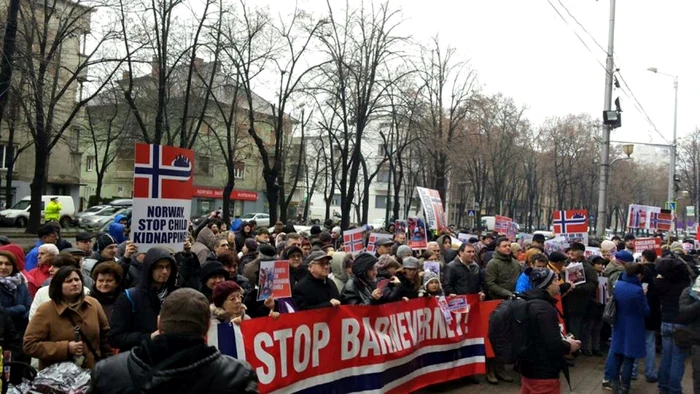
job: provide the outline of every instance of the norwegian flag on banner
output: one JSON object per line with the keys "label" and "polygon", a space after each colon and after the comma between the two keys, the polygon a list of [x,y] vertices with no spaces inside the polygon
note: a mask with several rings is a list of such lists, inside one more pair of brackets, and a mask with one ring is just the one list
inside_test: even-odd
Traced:
{"label": "norwegian flag on banner", "polygon": [[588,215],[587,210],[559,210],[553,212],[553,230],[555,234],[572,233],[587,233],[589,224],[588,221]]}
{"label": "norwegian flag on banner", "polygon": [[135,147],[134,168],[134,198],[175,199],[190,200],[192,196],[193,180],[192,174],[194,158],[194,151],[170,146],[137,143]]}
{"label": "norwegian flag on banner", "polygon": [[655,229],[659,231],[670,231],[672,227],[673,219],[673,214],[671,210],[661,209],[660,212],[650,212],[649,229]]}
{"label": "norwegian flag on banner", "polygon": [[359,229],[347,230],[343,233],[344,251],[348,253],[357,254],[363,251],[364,247],[364,238],[363,236],[364,228],[357,228]]}

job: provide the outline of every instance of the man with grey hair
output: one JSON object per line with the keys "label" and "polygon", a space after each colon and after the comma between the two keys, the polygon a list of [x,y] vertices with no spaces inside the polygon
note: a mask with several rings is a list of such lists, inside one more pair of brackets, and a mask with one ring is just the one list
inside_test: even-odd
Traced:
{"label": "man with grey hair", "polygon": [[210,319],[209,303],[205,296],[193,289],[186,288],[175,291],[164,300],[157,321],[158,335],[132,350],[104,360],[98,363],[92,373],[90,393],[141,393],[145,392],[176,393],[204,393],[211,392],[258,393],[256,375],[248,364],[229,356],[221,354],[215,347],[207,345],[205,338],[209,329]]}

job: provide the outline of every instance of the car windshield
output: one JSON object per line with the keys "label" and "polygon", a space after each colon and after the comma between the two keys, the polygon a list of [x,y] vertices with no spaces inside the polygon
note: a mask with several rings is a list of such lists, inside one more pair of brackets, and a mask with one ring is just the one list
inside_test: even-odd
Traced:
{"label": "car windshield", "polygon": [[21,210],[25,210],[31,205],[30,200],[22,200],[18,202],[10,209]]}

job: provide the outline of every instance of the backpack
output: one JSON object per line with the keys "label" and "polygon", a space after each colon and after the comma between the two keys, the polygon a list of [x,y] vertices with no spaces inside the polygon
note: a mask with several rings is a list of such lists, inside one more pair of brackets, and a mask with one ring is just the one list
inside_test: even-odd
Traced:
{"label": "backpack", "polygon": [[489,322],[488,337],[495,355],[497,362],[505,364],[513,364],[528,348],[530,340],[528,333],[529,309],[529,301],[522,298],[517,298],[503,301],[494,309],[489,318]]}

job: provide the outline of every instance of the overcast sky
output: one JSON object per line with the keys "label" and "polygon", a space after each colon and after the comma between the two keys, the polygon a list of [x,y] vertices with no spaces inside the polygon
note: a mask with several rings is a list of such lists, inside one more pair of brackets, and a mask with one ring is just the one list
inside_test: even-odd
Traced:
{"label": "overcast sky", "polygon": [[[527,116],[536,126],[548,117],[584,112],[601,118],[604,95],[604,67],[606,54],[594,41],[607,49],[610,0],[550,0],[569,23],[562,20],[547,0],[396,0],[391,3],[402,10],[406,28],[416,41],[426,41],[437,34],[442,42],[455,47],[462,58],[467,59],[478,74],[478,80],[485,93],[503,93],[528,107]],[[700,12],[700,2],[687,0],[617,0],[615,39],[615,61],[628,85],[662,135],[670,142],[672,136],[673,114],[673,79],[646,71],[651,66],[679,77],[679,98],[678,131],[679,138],[689,133],[699,124],[700,86],[697,44],[700,27],[695,21]],[[666,143],[635,106],[631,97],[618,88],[612,96],[621,98],[623,112],[623,127],[614,131],[612,140]],[[258,0],[254,4],[265,4],[275,13],[288,13],[294,8],[294,2],[286,0]],[[326,8],[325,0],[298,0],[299,7],[321,14]],[[562,3],[592,36],[588,36],[567,13]],[[576,31],[589,47],[590,51],[581,43],[572,30]],[[346,2],[338,1],[336,6],[341,7]]]}

